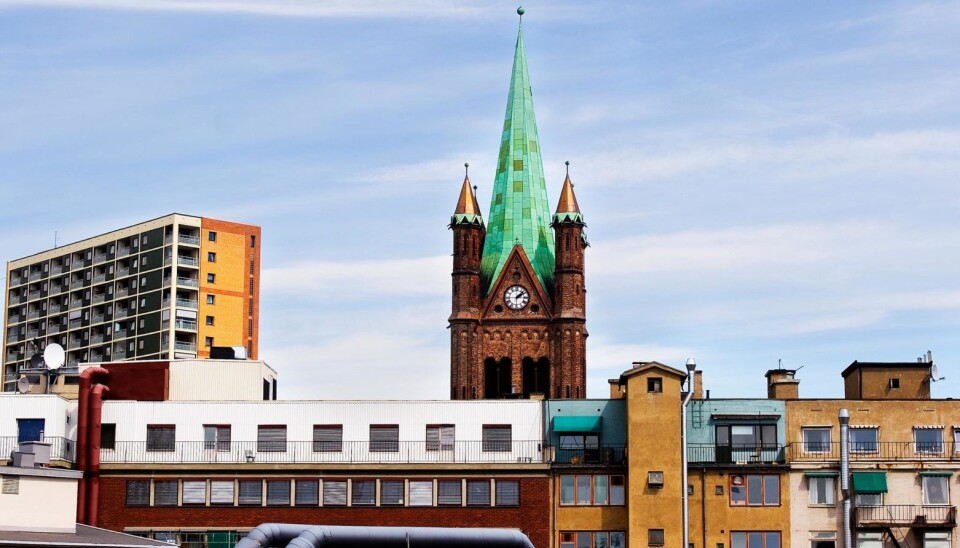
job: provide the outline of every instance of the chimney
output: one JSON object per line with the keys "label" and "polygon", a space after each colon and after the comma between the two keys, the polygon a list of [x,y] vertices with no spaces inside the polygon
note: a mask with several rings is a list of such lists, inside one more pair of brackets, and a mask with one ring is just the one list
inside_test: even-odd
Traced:
{"label": "chimney", "polygon": [[618,378],[616,379],[610,379],[608,380],[610,392],[610,399],[624,399],[626,395],[625,392],[625,386],[620,384],[620,379]]}
{"label": "chimney", "polygon": [[768,399],[778,399],[782,400],[795,399],[799,399],[799,380],[793,378],[797,370],[779,369],[774,369],[768,371],[765,375],[767,379]]}
{"label": "chimney", "polygon": [[703,400],[703,394],[702,371],[698,369],[694,372],[693,387],[693,394],[692,398],[696,400]]}

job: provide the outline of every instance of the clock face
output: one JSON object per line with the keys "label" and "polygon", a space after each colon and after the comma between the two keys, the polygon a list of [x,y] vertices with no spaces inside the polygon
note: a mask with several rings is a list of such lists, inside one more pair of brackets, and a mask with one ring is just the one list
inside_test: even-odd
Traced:
{"label": "clock face", "polygon": [[529,302],[529,293],[525,288],[519,285],[513,285],[507,289],[504,295],[504,301],[508,307],[514,310],[518,310],[524,308]]}

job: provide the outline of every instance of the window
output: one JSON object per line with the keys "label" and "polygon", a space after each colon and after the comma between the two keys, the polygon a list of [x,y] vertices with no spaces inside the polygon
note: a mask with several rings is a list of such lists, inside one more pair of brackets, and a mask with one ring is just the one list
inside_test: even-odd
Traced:
{"label": "window", "polygon": [[923,497],[923,505],[949,505],[949,476],[940,475],[940,476],[925,475],[921,476]]}
{"label": "window", "polygon": [[960,454],[960,428],[954,428],[953,432],[954,436],[954,454]]}
{"label": "window", "polygon": [[116,445],[116,424],[112,423],[104,423],[101,425],[100,442],[100,449],[105,450],[114,450]]}
{"label": "window", "polygon": [[440,480],[438,483],[438,505],[443,506],[460,506],[462,503],[462,482],[459,480]]}
{"label": "window", "polygon": [[931,428],[915,427],[914,434],[916,449],[916,453],[943,453],[943,436],[942,427]]}
{"label": "window", "polygon": [[206,504],[206,481],[183,481],[183,504]]}
{"label": "window", "polygon": [[883,537],[883,532],[857,532],[856,544],[857,548],[884,548],[885,544]]}
{"label": "window", "polygon": [[608,493],[609,489],[608,482],[608,476],[602,475],[593,476],[593,496],[594,504],[599,505],[604,505],[608,503]]}
{"label": "window", "polygon": [[169,481],[154,481],[154,506],[178,506],[178,481],[173,480]]}
{"label": "window", "polygon": [[290,480],[267,480],[267,506],[290,506]]}
{"label": "window", "polygon": [[616,475],[614,476],[610,476],[610,505],[625,505],[625,480],[623,475]]}
{"label": "window", "polygon": [[380,506],[403,506],[403,480],[380,480]]}
{"label": "window", "polygon": [[577,492],[576,505],[589,505],[592,503],[591,490],[592,476],[588,475],[578,475],[576,478],[576,490]]}
{"label": "window", "polygon": [[205,322],[207,326],[213,326],[214,324],[214,316],[207,315],[205,318]]}
{"label": "window", "polygon": [[594,532],[584,531],[578,532],[562,532],[560,535],[560,548],[624,548],[625,536],[624,532],[618,531],[598,531]]}
{"label": "window", "polygon": [[370,452],[399,452],[399,425],[371,425],[369,430]]}
{"label": "window", "polygon": [[519,481],[515,480],[496,480],[496,497],[495,504],[498,506],[519,506]]}
{"label": "window", "polygon": [[831,452],[831,437],[832,433],[831,428],[802,428],[803,444],[803,448],[804,452],[812,453],[817,452]]}
{"label": "window", "polygon": [[625,500],[624,483],[624,475],[562,475],[560,479],[561,505],[623,505]]}
{"label": "window", "polygon": [[241,480],[239,483],[239,505],[262,505],[262,481],[258,480]]}
{"label": "window", "polygon": [[206,301],[208,305],[215,305],[215,295],[209,294],[207,295],[206,296]]}
{"label": "window", "polygon": [[175,451],[175,427],[171,425],[147,425],[146,451]]}
{"label": "window", "polygon": [[810,505],[835,505],[835,496],[836,492],[835,481],[836,477],[816,476],[808,476],[809,500]]}
{"label": "window", "polygon": [[375,494],[376,484],[375,480],[352,480],[352,506],[373,506],[375,503]]}
{"label": "window", "polygon": [[891,389],[898,389],[900,386],[900,379],[898,378],[890,378],[888,382],[888,387]]}
{"label": "window", "polygon": [[325,480],[323,483],[323,506],[346,506],[347,500],[347,481],[331,481]]}
{"label": "window", "polygon": [[857,453],[874,453],[878,452],[878,428],[874,427],[851,427],[849,431],[849,439],[850,451]]}
{"label": "window", "polygon": [[716,430],[716,442],[718,446],[747,449],[754,449],[759,447],[768,448],[777,448],[777,433],[776,424],[755,425],[717,425]]}
{"label": "window", "polygon": [[454,425],[428,425],[426,428],[426,451],[439,451],[437,450],[452,451],[454,448],[454,435],[455,429]]}
{"label": "window", "polygon": [[664,546],[665,541],[664,536],[664,529],[648,529],[648,546]]}
{"label": "window", "polygon": [[214,338],[212,337],[208,336],[206,337],[205,338],[205,346],[209,348],[210,347],[212,347],[214,342]]}
{"label": "window", "polygon": [[148,506],[150,497],[150,480],[129,480],[126,484],[126,506]]}
{"label": "window", "polygon": [[225,481],[212,480],[210,484],[210,503],[214,505],[234,505],[234,500],[235,482],[231,480]]}
{"label": "window", "polygon": [[216,262],[216,253],[214,252],[208,252],[207,257],[207,261],[210,262]]}
{"label": "window", "polygon": [[754,531],[740,532],[735,531],[731,533],[731,548],[781,548],[781,539],[780,532],[756,532]]}
{"label": "window", "polygon": [[216,276],[215,273],[208,273],[207,276],[207,283],[211,284],[215,283]]}
{"label": "window", "polygon": [[512,445],[512,427],[509,425],[483,425],[482,430],[482,450],[485,452],[502,452],[511,451]]}
{"label": "window", "polygon": [[213,231],[209,231],[208,234],[208,241],[211,242],[216,242],[217,240],[217,232]]}
{"label": "window", "polygon": [[299,506],[315,506],[319,504],[319,484],[317,480],[295,480],[295,487],[296,491],[295,500],[295,504]]}
{"label": "window", "polygon": [[864,506],[883,506],[883,493],[878,492],[876,493],[857,493],[855,499],[855,504],[857,507]]}
{"label": "window", "polygon": [[313,452],[342,452],[342,425],[315,425],[313,431]]}
{"label": "window", "polygon": [[775,474],[767,475],[730,475],[730,505],[745,505],[756,506],[779,505],[780,501],[780,476]]}
{"label": "window", "polygon": [[490,506],[490,482],[487,480],[467,480],[467,506]]}
{"label": "window", "polygon": [[250,238],[250,247],[252,248],[256,247],[256,235],[251,235]]}
{"label": "window", "polygon": [[211,450],[215,449],[218,451],[230,451],[231,441],[231,427],[228,425],[224,426],[220,425],[204,425],[204,449]]}
{"label": "window", "polygon": [[433,506],[433,481],[409,481],[409,506]]}
{"label": "window", "polygon": [[836,531],[811,531],[810,536],[811,548],[836,548],[836,539],[837,535]]}
{"label": "window", "polygon": [[923,548],[951,548],[951,532],[947,531],[926,531],[923,536]]}
{"label": "window", "polygon": [[257,452],[286,452],[286,433],[287,427],[284,425],[262,425],[258,427]]}

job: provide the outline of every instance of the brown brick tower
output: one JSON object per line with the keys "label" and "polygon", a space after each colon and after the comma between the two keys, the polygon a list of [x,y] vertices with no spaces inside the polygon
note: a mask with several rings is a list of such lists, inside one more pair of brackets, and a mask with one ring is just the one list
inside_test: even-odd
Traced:
{"label": "brown brick tower", "polygon": [[583,231],[584,225],[569,176],[565,180],[556,214],[552,214],[547,196],[522,35],[518,36],[490,211],[486,228],[469,181],[465,180],[450,226],[454,239],[451,329],[451,399],[527,398],[537,394],[547,398],[584,398],[586,393],[585,346],[587,334],[585,323],[584,252],[587,245]]}

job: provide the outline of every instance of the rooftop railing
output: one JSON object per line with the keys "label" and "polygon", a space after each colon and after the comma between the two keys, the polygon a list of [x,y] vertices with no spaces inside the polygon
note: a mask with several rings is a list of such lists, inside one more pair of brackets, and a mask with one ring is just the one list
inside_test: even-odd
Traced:
{"label": "rooftop railing", "polygon": [[617,465],[626,464],[626,446],[613,446],[605,445],[596,448],[574,447],[568,447],[558,446],[553,448],[552,457],[552,462],[559,464],[582,465]]}
{"label": "rooftop railing", "polygon": [[[909,461],[960,460],[960,453],[955,445],[944,440],[940,442],[897,441],[893,442],[849,442],[850,461]],[[801,442],[788,443],[788,456],[791,461],[830,462],[840,462],[841,442]]]}
{"label": "rooftop railing", "polygon": [[[51,443],[51,460],[58,460],[70,462],[74,462],[74,443],[71,439],[63,437],[46,437],[43,441]],[[0,460],[11,458],[11,453],[19,448],[18,436],[0,436]]]}
{"label": "rooftop railing", "polygon": [[688,463],[695,464],[738,465],[785,463],[785,458],[784,446],[777,444],[753,445],[755,444],[742,445],[690,444],[687,446]]}

